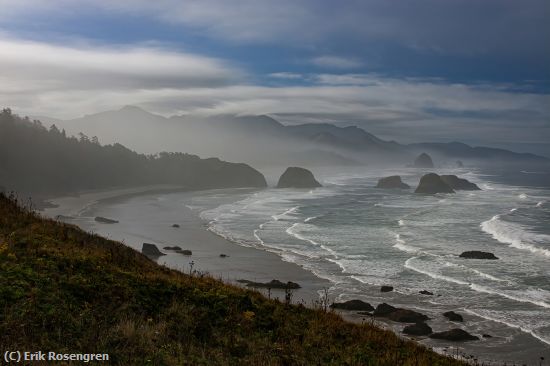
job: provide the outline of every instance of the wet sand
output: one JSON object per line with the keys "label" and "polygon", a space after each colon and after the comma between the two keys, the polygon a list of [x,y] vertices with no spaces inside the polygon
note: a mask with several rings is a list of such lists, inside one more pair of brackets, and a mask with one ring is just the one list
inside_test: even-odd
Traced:
{"label": "wet sand", "polygon": [[[49,200],[58,207],[48,208],[43,211],[44,215],[77,225],[83,229],[126,244],[140,252],[144,243],[156,244],[160,251],[167,254],[156,259],[158,263],[187,273],[192,270],[206,273],[225,282],[241,285],[237,280],[244,279],[256,282],[268,282],[275,279],[285,282],[290,281],[298,283],[302,288],[293,291],[292,302],[303,302],[308,306],[319,300],[319,294],[331,285],[328,281],[319,278],[295,264],[283,261],[278,255],[259,249],[240,246],[207,230],[204,222],[190,208],[180,207],[176,215],[169,219],[165,215],[152,217],[145,214],[136,222],[136,213],[131,209],[133,195],[152,196],[160,191],[183,191],[183,187],[150,186],[146,187],[91,192],[75,197],[63,197]],[[193,251],[190,257],[163,248],[168,246],[176,246]],[[116,224],[97,223],[94,219],[96,215],[120,221]],[[273,289],[270,294],[272,298],[284,299],[284,290]],[[267,290],[261,289],[262,293],[268,295]],[[180,228],[171,227],[176,223]]]}

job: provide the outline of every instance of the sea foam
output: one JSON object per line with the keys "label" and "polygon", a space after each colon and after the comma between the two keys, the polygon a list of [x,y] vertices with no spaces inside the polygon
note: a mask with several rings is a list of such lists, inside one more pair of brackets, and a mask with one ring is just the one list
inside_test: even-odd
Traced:
{"label": "sea foam", "polygon": [[501,215],[495,215],[490,219],[481,223],[480,226],[483,231],[491,236],[496,240],[511,247],[532,252],[532,253],[550,257],[550,250],[538,247],[535,243],[546,243],[550,242],[550,235],[540,234],[536,234],[529,231],[520,224],[510,222],[502,220]]}

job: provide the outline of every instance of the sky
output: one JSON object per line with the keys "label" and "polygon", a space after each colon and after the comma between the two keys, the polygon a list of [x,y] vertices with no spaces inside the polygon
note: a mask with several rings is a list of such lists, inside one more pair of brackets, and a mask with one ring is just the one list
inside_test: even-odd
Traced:
{"label": "sky", "polygon": [[344,125],[358,125],[384,138],[405,142],[458,140],[474,144],[530,148],[550,146],[550,2],[545,0],[344,0],[336,2],[325,0],[118,0],[0,0],[0,101],[20,114],[68,119],[133,104],[162,115],[269,114],[284,123],[327,122]]}

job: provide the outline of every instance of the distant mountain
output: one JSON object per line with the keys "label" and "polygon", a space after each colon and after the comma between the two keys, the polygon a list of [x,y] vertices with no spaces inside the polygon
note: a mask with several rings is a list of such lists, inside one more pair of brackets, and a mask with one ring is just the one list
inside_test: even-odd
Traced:
{"label": "distant mountain", "polygon": [[[229,188],[238,187],[266,187],[264,175],[246,164],[228,163],[215,158],[201,159],[197,156],[183,153],[162,153],[155,155],[143,155],[132,151],[120,144],[101,146],[97,139],[81,135],[78,139],[74,137],[67,137],[65,132],[55,127],[47,129],[38,121],[31,121],[12,114],[10,110],[6,109],[0,112],[0,184],[5,189],[36,196],[44,196],[70,193],[84,190],[126,186],[161,184],[179,185],[191,189]],[[91,118],[105,124],[107,114],[95,115]],[[140,116],[141,111],[125,109],[125,113],[131,113]]]}
{"label": "distant mountain", "polygon": [[103,112],[67,121],[55,121],[56,125],[65,129],[69,134],[76,135],[81,131],[89,136],[97,136],[102,142],[111,143],[119,142],[142,153],[153,153],[165,150],[190,152],[202,156],[219,156],[229,160],[245,162],[256,166],[283,165],[317,166],[319,165],[410,164],[419,153],[426,151],[437,161],[441,162],[449,159],[478,160],[504,159],[518,161],[550,161],[544,158],[531,154],[522,154],[500,149],[473,147],[460,143],[424,143],[405,145],[392,141],[385,141],[356,126],[341,127],[330,124],[318,124],[284,125],[269,116],[246,116],[220,115],[207,117],[193,116],[174,116],[167,118],[150,113],[137,107],[128,106],[119,110]]}
{"label": "distant mountain", "polygon": [[457,142],[452,142],[448,143],[420,143],[407,145],[408,147],[416,150],[429,151],[438,154],[443,157],[453,158],[485,160],[507,160],[511,159],[519,162],[523,161],[538,162],[550,162],[548,158],[529,153],[518,153],[503,149],[486,147],[473,147],[463,143]]}

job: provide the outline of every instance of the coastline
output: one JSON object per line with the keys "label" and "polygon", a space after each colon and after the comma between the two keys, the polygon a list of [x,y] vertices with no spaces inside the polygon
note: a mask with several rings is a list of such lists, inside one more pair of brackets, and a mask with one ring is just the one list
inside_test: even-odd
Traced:
{"label": "coastline", "polygon": [[[286,262],[277,254],[256,248],[242,246],[207,230],[205,223],[197,214],[187,207],[180,208],[179,216],[171,222],[161,223],[162,226],[151,230],[152,234],[148,237],[129,234],[128,230],[118,227],[124,224],[124,217],[112,217],[121,221],[121,225],[102,224],[94,221],[93,217],[107,215],[101,209],[109,204],[127,201],[134,197],[141,197],[162,194],[187,192],[192,195],[197,193],[180,186],[146,186],[139,187],[85,192],[78,196],[67,196],[49,199],[53,206],[45,209],[40,213],[48,217],[75,224],[83,229],[123,243],[141,253],[143,242],[151,242],[156,244],[160,251],[167,254],[158,258],[155,262],[183,272],[194,270],[200,273],[206,273],[229,284],[247,287],[237,281],[242,279],[257,282],[268,282],[275,279],[284,282],[292,281],[299,284],[300,288],[292,291],[292,301],[311,306],[320,299],[320,294],[327,288],[331,286],[330,282],[318,277],[294,263]],[[269,294],[267,289],[256,289],[267,296],[284,300],[285,290],[273,289]],[[177,245],[193,252],[190,257],[162,248]],[[159,235],[154,235],[155,229],[166,231]],[[179,224],[180,228],[171,228],[174,223]],[[164,238],[167,233],[171,240]],[[227,257],[220,257],[221,253]]]}
{"label": "coastline", "polygon": [[[189,191],[181,187],[162,187],[154,186],[120,190],[120,189],[97,192],[89,192],[79,197],[62,197],[58,199],[51,199],[60,207],[46,210],[49,216],[54,212],[72,212],[82,216],[77,220],[66,221],[76,224],[85,230],[94,232],[110,239],[120,241],[140,252],[144,242],[157,244],[158,248],[167,255],[158,258],[157,263],[185,272],[193,269],[209,274],[227,283],[244,287],[237,279],[243,279],[259,282],[268,282],[275,279],[285,282],[290,281],[300,283],[301,289],[293,291],[293,302],[311,306],[320,299],[320,295],[325,288],[330,288],[334,284],[317,276],[294,263],[286,262],[277,254],[257,248],[243,246],[207,230],[207,223],[191,208],[178,206],[178,216],[163,213],[163,218],[153,217],[145,211],[132,222],[123,216],[126,212],[132,212],[137,207],[143,208],[144,202],[153,205],[158,204],[157,200],[163,199],[180,198],[182,194],[171,196],[169,192],[181,192],[189,197],[200,194],[200,191]],[[432,349],[441,354],[455,354],[457,349],[462,353],[474,354],[481,360],[500,363],[505,361],[494,356],[485,357],[484,353],[489,350],[493,356],[509,346],[507,339],[501,336],[493,339],[493,345],[487,345],[486,340],[472,343],[434,341],[425,337],[411,337],[403,335],[401,331],[406,324],[393,322],[377,318],[374,323],[379,327],[390,330],[403,339],[411,339]],[[372,305],[384,302],[424,312],[414,295],[404,303],[402,293],[398,302],[396,293],[379,294],[379,288],[372,287],[369,291],[369,295],[378,299]],[[528,335],[522,333],[518,330],[513,330],[516,344],[515,348],[530,350],[532,343]],[[345,321],[356,323],[371,322],[371,318],[359,315],[352,311],[337,311]],[[163,247],[177,245],[192,251],[192,256],[186,256],[170,251],[164,250]],[[112,225],[96,223],[93,219],[96,215],[120,220],[119,224]],[[268,295],[267,290],[259,289],[265,295],[284,300],[284,290],[273,290]],[[439,329],[449,329],[450,325],[446,319],[434,319],[430,322],[437,324]],[[479,329],[483,329],[484,320],[470,317],[469,325],[480,323]],[[141,232],[147,235],[135,235],[129,234],[136,225],[140,226]],[[331,296],[328,302],[352,299],[349,295],[344,298]],[[132,197],[139,197],[141,205],[131,205]],[[448,309],[461,311],[459,304]],[[163,193],[162,198],[154,197],[156,193]],[[170,227],[176,223],[181,227],[176,229]],[[219,254],[228,254],[227,258],[221,258]],[[523,358],[519,355],[510,362]],[[359,299],[363,294],[357,293]]]}

